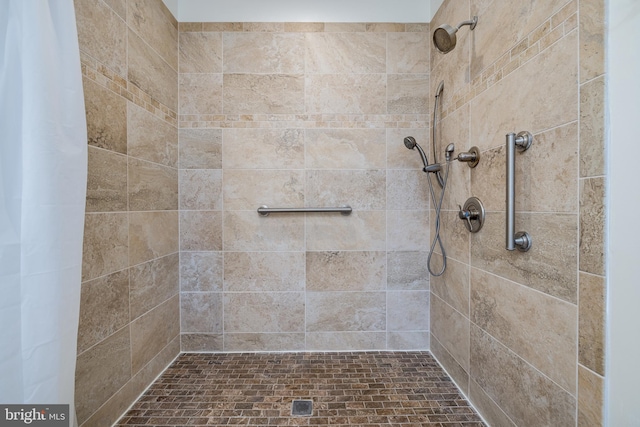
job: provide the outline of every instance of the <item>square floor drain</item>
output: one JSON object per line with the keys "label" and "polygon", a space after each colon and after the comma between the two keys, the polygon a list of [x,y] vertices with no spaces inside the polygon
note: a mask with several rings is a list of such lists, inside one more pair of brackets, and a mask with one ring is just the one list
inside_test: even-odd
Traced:
{"label": "square floor drain", "polygon": [[311,416],[312,412],[313,400],[294,400],[292,406],[292,416]]}

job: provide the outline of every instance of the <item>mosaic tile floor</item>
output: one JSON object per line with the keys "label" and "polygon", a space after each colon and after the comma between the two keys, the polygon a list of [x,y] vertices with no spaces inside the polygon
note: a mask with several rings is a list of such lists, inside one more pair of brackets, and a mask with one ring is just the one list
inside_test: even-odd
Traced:
{"label": "mosaic tile floor", "polygon": [[[182,354],[162,375],[119,422],[116,426],[189,426],[196,425],[219,426],[236,425],[259,426],[297,426],[316,425],[377,427],[382,426],[486,427],[475,411],[459,392],[455,385],[428,352],[348,352],[339,353]],[[293,400],[312,401],[295,404],[305,412],[311,407],[311,415],[292,415]]]}

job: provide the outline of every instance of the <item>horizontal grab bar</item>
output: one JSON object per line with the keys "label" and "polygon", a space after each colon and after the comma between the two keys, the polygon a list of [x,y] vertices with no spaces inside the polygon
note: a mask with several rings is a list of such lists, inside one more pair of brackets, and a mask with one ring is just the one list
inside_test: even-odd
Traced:
{"label": "horizontal grab bar", "polygon": [[267,216],[271,213],[339,213],[343,215],[348,215],[352,212],[352,208],[350,206],[330,207],[313,207],[291,208],[270,208],[265,205],[258,207],[257,212],[262,216]]}

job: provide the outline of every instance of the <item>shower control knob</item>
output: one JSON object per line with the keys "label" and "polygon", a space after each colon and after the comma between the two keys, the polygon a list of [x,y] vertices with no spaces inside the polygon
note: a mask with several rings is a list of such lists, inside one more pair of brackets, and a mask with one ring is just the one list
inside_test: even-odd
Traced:
{"label": "shower control knob", "polygon": [[459,205],[459,210],[458,214],[460,219],[465,221],[465,225],[469,232],[476,233],[481,229],[484,223],[485,217],[485,211],[482,203],[477,197],[470,197],[465,203],[463,207]]}

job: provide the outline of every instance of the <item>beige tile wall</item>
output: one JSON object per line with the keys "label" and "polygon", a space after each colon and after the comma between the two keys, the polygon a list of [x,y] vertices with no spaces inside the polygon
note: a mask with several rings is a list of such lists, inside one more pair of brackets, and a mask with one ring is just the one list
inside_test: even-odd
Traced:
{"label": "beige tile wall", "polygon": [[[604,161],[604,0],[530,0],[519,2],[504,0],[446,0],[430,24],[432,29],[444,23],[453,25],[478,14],[478,25],[472,33],[466,27],[459,32],[456,50],[444,56],[431,48],[431,93],[442,79],[445,83],[439,148],[453,141],[459,151],[477,145],[482,153],[478,168],[470,169],[461,163],[452,164],[451,181],[443,215],[443,238],[449,257],[447,273],[431,280],[431,350],[492,426],[515,426],[602,425],[604,365],[604,318],[605,302],[604,225],[605,172]],[[505,133],[527,130],[534,134],[534,145],[526,152],[516,155],[516,227],[531,233],[534,247],[527,253],[509,252],[504,248],[505,195]],[[487,210],[486,224],[478,234],[469,235],[454,211],[471,195],[481,198]]]}
{"label": "beige tile wall", "polygon": [[110,426],[180,351],[179,252],[179,205],[185,203],[206,203],[198,198],[183,201],[178,199],[178,162],[177,97],[178,30],[176,22],[160,0],[133,0],[125,1],[75,0],[81,55],[88,129],[89,161],[84,251],[76,380],[76,406],[80,423],[85,426]]}
{"label": "beige tile wall", "polygon": [[[179,141],[179,174],[182,340],[182,351],[217,351],[426,349],[429,345],[429,281],[425,266],[429,237],[427,188],[418,153],[407,150],[401,141],[410,134],[427,146],[429,69],[428,24],[181,23],[179,37]],[[352,216],[326,214],[258,216],[256,209],[263,204],[275,207],[352,205]]]}

